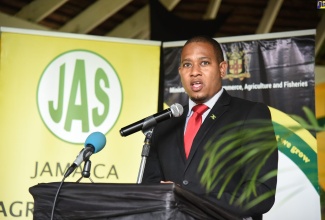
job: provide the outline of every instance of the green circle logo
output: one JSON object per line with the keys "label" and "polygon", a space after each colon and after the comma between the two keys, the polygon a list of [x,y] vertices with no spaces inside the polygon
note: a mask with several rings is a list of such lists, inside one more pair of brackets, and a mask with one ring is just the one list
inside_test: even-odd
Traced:
{"label": "green circle logo", "polygon": [[79,144],[83,142],[91,132],[99,131],[105,134],[111,129],[117,120],[120,113],[122,102],[122,91],[119,79],[114,69],[106,59],[99,55],[93,52],[84,50],[73,50],[62,54],[55,58],[45,69],[39,82],[37,93],[37,100],[39,112],[43,121],[47,127],[54,135],[67,142]]}

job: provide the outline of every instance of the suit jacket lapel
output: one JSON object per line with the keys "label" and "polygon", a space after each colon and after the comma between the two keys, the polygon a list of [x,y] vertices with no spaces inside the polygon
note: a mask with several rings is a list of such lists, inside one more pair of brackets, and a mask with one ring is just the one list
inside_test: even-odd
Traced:
{"label": "suit jacket lapel", "polygon": [[[178,139],[177,140],[177,144],[179,152],[180,150],[180,155],[182,155],[182,161],[184,165],[186,162],[185,152],[184,145],[184,131],[186,119],[189,108],[187,104],[185,107],[184,105],[184,110],[182,115],[179,119],[183,123],[179,123],[179,126],[181,126],[177,129],[175,129],[177,133],[177,137],[182,137]],[[172,130],[171,132],[173,132]]]}

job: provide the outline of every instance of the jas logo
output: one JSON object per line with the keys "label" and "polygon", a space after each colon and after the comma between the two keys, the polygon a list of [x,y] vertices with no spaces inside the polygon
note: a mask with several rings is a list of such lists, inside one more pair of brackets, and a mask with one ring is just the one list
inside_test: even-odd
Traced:
{"label": "jas logo", "polygon": [[107,60],[94,52],[83,50],[73,50],[60,55],[50,62],[44,71],[39,82],[37,94],[37,100],[39,112],[43,121],[47,127],[54,135],[67,142],[79,144],[83,143],[91,132],[99,131],[105,134],[112,128],[117,120],[120,113],[122,102],[122,91],[119,79],[114,69]]}

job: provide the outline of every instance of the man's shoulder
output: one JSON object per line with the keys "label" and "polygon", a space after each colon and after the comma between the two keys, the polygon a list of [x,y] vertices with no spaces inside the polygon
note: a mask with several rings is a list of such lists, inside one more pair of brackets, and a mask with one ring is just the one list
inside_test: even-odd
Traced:
{"label": "man's shoulder", "polygon": [[229,105],[231,109],[234,109],[240,111],[249,111],[253,110],[253,109],[257,111],[268,112],[270,111],[268,107],[265,103],[262,102],[249,100],[233,96],[230,96],[229,101]]}
{"label": "man's shoulder", "polygon": [[231,97],[230,100],[231,103],[234,103],[238,105],[251,106],[262,106],[267,107],[267,105],[265,103],[257,101],[250,100],[238,97],[228,95]]}

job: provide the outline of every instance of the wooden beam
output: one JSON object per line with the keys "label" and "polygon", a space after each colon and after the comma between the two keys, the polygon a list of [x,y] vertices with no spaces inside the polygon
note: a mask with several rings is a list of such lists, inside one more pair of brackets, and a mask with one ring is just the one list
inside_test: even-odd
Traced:
{"label": "wooden beam", "polygon": [[33,1],[29,4],[21,9],[15,16],[23,19],[37,23],[50,14],[62,5],[68,1],[69,0],[36,0],[34,1]]}
{"label": "wooden beam", "polygon": [[207,10],[204,16],[203,15],[203,19],[215,19],[216,17],[221,4],[222,0],[210,0]]}
{"label": "wooden beam", "polygon": [[323,13],[322,16],[321,20],[317,26],[316,32],[315,47],[315,55],[317,56],[323,44],[325,46],[324,42],[325,38],[325,13]]}
{"label": "wooden beam", "polygon": [[[149,20],[150,22],[149,13],[149,5],[146,5],[132,16],[128,19],[123,22],[118,26],[114,29],[106,34],[106,36],[117,37],[128,38],[143,39],[147,39],[149,38],[150,30],[150,25]],[[160,0],[160,2],[164,3],[166,8],[170,8],[170,9],[176,6],[179,1],[180,0]]]}
{"label": "wooden beam", "polygon": [[135,14],[128,19],[123,22],[113,30],[106,34],[108,36],[115,37],[130,38],[134,38],[139,35],[140,35],[141,32],[147,31],[150,29],[149,24],[149,5],[145,5],[142,9],[138,10]]}
{"label": "wooden beam", "polygon": [[257,34],[269,33],[272,27],[280,9],[283,2],[283,0],[269,0],[267,7],[264,12],[262,19],[256,31],[256,35]]}
{"label": "wooden beam", "polygon": [[32,22],[27,21],[23,19],[8,15],[1,12],[0,13],[0,26],[18,28],[30,29],[37,30],[50,30],[50,29],[40,25],[36,24]]}
{"label": "wooden beam", "polygon": [[119,10],[132,1],[130,0],[122,0],[114,1],[102,0],[98,0],[93,4],[89,7],[82,13],[60,28],[59,31],[66,32],[76,33],[80,33],[84,34],[89,32],[90,31],[109,17],[113,15]]}
{"label": "wooden beam", "polygon": [[151,28],[143,30],[140,34],[139,32],[139,35],[135,36],[135,39],[139,39],[150,40],[150,33],[149,29]]}
{"label": "wooden beam", "polygon": [[173,10],[180,1],[181,0],[160,0],[160,3],[165,6],[165,8],[169,11]]}

